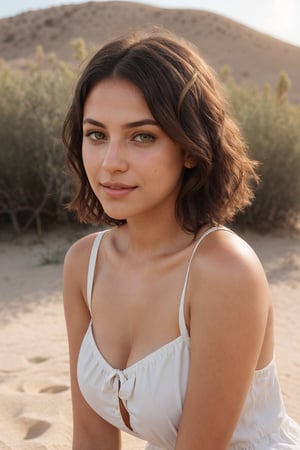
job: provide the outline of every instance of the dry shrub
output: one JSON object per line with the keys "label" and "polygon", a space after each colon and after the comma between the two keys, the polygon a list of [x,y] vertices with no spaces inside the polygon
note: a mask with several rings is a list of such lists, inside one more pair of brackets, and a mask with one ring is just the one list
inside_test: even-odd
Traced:
{"label": "dry shrub", "polygon": [[69,97],[73,76],[66,66],[60,65],[52,56],[49,62],[40,48],[37,53],[35,60],[31,61],[27,69],[21,72],[11,68],[2,61],[0,69],[0,106],[1,112],[0,135],[0,215],[2,222],[9,220],[15,232],[19,233],[27,230],[34,222],[41,232],[42,221],[47,217],[58,218],[62,213],[62,203],[68,195],[69,178],[66,174],[64,168],[64,153],[60,137],[62,123]]}
{"label": "dry shrub", "polygon": [[253,205],[237,218],[237,223],[262,231],[270,231],[275,228],[292,227],[299,221],[300,205],[300,107],[290,104],[287,99],[290,82],[286,74],[282,73],[279,77],[277,86],[275,90],[268,85],[262,90],[245,85],[240,87],[230,79],[226,82],[230,100],[236,116],[242,128],[251,153],[252,157],[260,162],[260,170],[261,182],[256,190],[256,196]]}
{"label": "dry shrub", "polygon": [[[20,71],[11,68],[2,61],[0,65],[0,107],[1,111],[0,134],[0,222],[9,222],[15,232],[20,233],[35,224],[39,232],[49,217],[56,221],[66,217],[63,206],[71,197],[71,180],[65,169],[64,152],[60,136],[64,115],[71,96],[75,75],[68,65],[59,62],[53,53],[46,58],[42,48],[38,48],[34,61],[30,61],[26,70]],[[242,128],[252,156],[261,163],[260,168],[261,182],[256,191],[256,197],[253,205],[237,218],[237,224],[265,231],[278,227],[294,225],[300,214],[300,107],[289,104],[287,97],[289,81],[286,75],[281,74],[275,91],[268,86],[261,90],[245,85],[239,86],[230,78],[230,68],[224,68],[220,76],[226,87],[233,110]],[[84,59],[88,53],[84,41],[78,39],[72,43],[76,61]]]}

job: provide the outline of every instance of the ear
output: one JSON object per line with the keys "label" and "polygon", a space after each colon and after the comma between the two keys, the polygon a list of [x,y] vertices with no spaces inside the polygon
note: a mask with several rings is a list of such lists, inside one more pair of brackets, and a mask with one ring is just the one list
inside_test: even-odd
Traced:
{"label": "ear", "polygon": [[184,162],[184,167],[190,169],[195,167],[196,166],[196,162],[193,157],[190,156],[186,158]]}

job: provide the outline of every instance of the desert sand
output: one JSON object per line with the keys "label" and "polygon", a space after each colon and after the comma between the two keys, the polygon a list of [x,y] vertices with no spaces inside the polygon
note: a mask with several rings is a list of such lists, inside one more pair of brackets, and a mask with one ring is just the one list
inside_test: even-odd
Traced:
{"label": "desert sand", "polygon": [[[0,449],[25,450],[30,449],[70,449],[72,431],[67,342],[63,312],[61,288],[62,282],[62,271],[61,256],[72,242],[78,237],[74,231],[65,229],[46,233],[40,240],[32,233],[14,240],[7,236],[0,235],[0,322]],[[283,233],[263,236],[252,233],[245,233],[241,235],[254,247],[262,261],[269,279],[274,301],[275,315],[276,359],[283,395],[288,413],[300,423],[300,235],[287,235]],[[138,450],[144,447],[144,442],[123,435],[124,450]]]}

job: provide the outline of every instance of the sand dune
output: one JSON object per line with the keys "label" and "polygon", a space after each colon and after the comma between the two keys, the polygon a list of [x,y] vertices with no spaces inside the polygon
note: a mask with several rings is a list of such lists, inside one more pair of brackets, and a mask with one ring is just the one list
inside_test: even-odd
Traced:
{"label": "sand dune", "polygon": [[[1,319],[0,346],[0,449],[26,450],[37,449],[71,449],[71,404],[69,380],[67,343],[63,313],[61,290],[62,265],[43,265],[43,261],[51,260],[57,249],[66,249],[74,238],[74,233],[66,231],[47,233],[40,243],[34,235],[27,235],[13,241],[7,239],[0,241],[0,283],[1,287],[0,306]],[[296,236],[265,236],[249,233],[244,236],[259,254],[268,274],[274,299],[276,318],[276,355],[278,369],[287,410],[300,423],[300,279],[299,275],[300,263],[300,238]],[[141,450],[145,444],[137,439],[123,435],[124,450]]]}
{"label": "sand dune", "polygon": [[55,52],[60,59],[71,60],[73,53],[69,44],[74,38],[83,37],[88,44],[97,47],[112,37],[133,29],[157,25],[161,25],[193,41],[213,67],[218,70],[225,65],[231,67],[234,77],[239,81],[254,83],[262,86],[266,83],[276,84],[280,71],[287,71],[291,80],[290,100],[300,103],[299,81],[300,73],[300,47],[288,44],[217,14],[199,10],[165,9],[136,3],[111,1],[112,2],[91,2],[75,5],[68,5],[24,13],[13,17],[0,20],[0,57],[21,66],[26,58],[32,55],[38,45],[42,45],[46,52]]}

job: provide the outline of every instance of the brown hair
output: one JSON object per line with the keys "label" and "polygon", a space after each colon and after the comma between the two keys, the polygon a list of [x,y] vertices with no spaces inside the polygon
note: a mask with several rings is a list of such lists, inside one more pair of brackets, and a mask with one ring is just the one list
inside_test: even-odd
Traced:
{"label": "brown hair", "polygon": [[255,172],[255,163],[248,158],[245,144],[238,128],[226,110],[226,103],[217,82],[214,72],[199,55],[191,44],[165,31],[153,31],[146,35],[135,34],[112,41],[99,50],[90,60],[80,77],[63,128],[63,140],[66,148],[68,165],[75,177],[77,188],[74,198],[68,206],[77,212],[79,219],[84,222],[97,223],[103,222],[110,225],[127,223],[107,216],[89,184],[82,160],[82,123],[84,103],[92,88],[102,80],[112,78],[128,80],[141,90],[152,115],[167,135],[174,141],[180,145],[184,153],[192,162],[193,167],[184,169],[182,184],[176,203],[176,216],[178,221],[185,230],[195,233],[205,224],[223,223],[232,219],[235,213],[249,204],[252,197],[251,181],[258,181]]}

